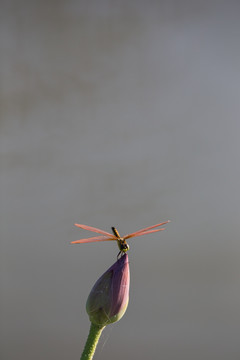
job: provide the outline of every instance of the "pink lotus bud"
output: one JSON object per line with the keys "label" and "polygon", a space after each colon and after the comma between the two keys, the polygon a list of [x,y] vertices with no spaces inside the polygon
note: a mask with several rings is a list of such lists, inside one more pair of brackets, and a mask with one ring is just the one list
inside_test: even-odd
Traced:
{"label": "pink lotus bud", "polygon": [[117,321],[123,316],[127,308],[129,299],[129,293],[130,277],[128,256],[126,253],[118,259],[97,281],[91,291],[87,300],[86,309],[91,322],[100,326],[104,326]]}

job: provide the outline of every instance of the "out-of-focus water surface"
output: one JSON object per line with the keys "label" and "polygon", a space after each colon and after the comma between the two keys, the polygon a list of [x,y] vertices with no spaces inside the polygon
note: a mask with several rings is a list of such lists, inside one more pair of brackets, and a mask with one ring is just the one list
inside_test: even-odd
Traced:
{"label": "out-of-focus water surface", "polygon": [[69,246],[69,242],[91,234],[73,227],[75,221],[108,230],[115,225],[123,235],[168,219],[173,220],[164,232],[130,240],[131,295],[128,311],[121,321],[105,330],[96,354],[96,359],[136,359],[233,360],[240,358],[240,300],[239,185],[240,181],[239,150],[240,40],[239,2],[235,1],[78,1],[1,1],[1,122],[0,126],[1,166],[1,360],[78,359],[86,339],[89,323],[85,310],[85,301],[94,282],[116,260],[117,248],[115,242]]}

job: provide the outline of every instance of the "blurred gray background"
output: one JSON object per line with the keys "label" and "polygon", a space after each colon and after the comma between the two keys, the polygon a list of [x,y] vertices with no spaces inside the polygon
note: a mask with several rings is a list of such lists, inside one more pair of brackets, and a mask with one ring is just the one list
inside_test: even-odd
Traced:
{"label": "blurred gray background", "polygon": [[1,5],[1,228],[1,360],[79,359],[89,328],[85,304],[90,289],[99,276],[115,261],[118,250],[115,243],[68,245],[71,241],[93,235],[73,226],[74,221],[108,230],[115,225],[122,235],[170,219],[166,231],[130,240],[131,293],[128,311],[120,322],[106,328],[97,350],[96,359],[129,359],[240,360],[240,291],[239,194],[240,172],[239,164],[240,104],[240,1],[101,1],[26,1],[5,0]]}

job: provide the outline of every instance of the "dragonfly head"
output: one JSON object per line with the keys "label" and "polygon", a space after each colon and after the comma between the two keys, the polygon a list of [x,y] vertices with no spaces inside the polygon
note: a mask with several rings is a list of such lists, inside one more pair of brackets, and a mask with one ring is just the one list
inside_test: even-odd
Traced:
{"label": "dragonfly head", "polygon": [[130,248],[127,242],[122,238],[121,237],[118,241],[118,245],[120,252],[125,253],[126,253],[129,249]]}

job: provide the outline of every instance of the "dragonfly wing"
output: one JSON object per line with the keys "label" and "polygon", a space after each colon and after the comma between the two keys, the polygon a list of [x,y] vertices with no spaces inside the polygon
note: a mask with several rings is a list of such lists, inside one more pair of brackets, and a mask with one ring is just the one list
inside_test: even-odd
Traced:
{"label": "dragonfly wing", "polygon": [[122,238],[127,239],[134,237],[140,236],[152,233],[165,230],[165,228],[160,228],[162,229],[157,229],[146,231],[144,233],[144,231],[137,234],[129,234],[129,235],[125,237],[125,236]]}
{"label": "dragonfly wing", "polygon": [[88,238],[78,240],[70,242],[72,243],[70,244],[86,243],[94,242],[107,241],[117,240],[115,236],[114,238],[111,234],[111,237],[104,236],[100,236]]}
{"label": "dragonfly wing", "polygon": [[98,233],[105,235],[109,237],[109,236],[112,237],[113,235],[107,232],[97,228],[81,224],[73,224],[76,226],[86,230]]}
{"label": "dragonfly wing", "polygon": [[167,222],[163,222],[146,228],[139,230],[138,231],[127,235],[122,238],[127,239],[134,237],[144,235],[150,233],[159,231],[164,230],[166,229],[160,229],[150,230],[168,223],[170,221],[165,221]]}

